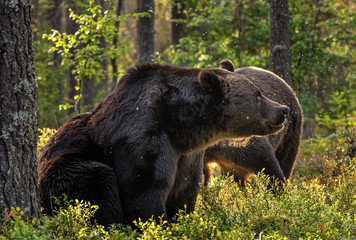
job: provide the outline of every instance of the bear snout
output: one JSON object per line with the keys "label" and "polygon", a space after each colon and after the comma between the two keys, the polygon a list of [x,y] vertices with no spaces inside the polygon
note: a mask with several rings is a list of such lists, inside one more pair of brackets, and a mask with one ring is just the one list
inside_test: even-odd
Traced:
{"label": "bear snout", "polygon": [[270,120],[268,123],[271,127],[274,127],[281,128],[290,111],[290,109],[289,107],[284,105],[280,105],[280,106],[275,107],[275,111],[271,111]]}
{"label": "bear snout", "polygon": [[265,122],[266,124],[266,128],[264,134],[271,134],[276,132],[280,130],[284,127],[285,120],[288,116],[290,112],[290,108],[287,106],[271,101],[271,104],[266,112],[266,118]]}
{"label": "bear snout", "polygon": [[288,115],[290,111],[290,108],[287,106],[283,106],[282,113],[283,111],[284,115]]}

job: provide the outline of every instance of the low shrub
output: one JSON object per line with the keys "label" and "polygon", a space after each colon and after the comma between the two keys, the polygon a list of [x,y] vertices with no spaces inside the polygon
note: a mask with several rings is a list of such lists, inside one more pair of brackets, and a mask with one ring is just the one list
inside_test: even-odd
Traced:
{"label": "low shrub", "polygon": [[39,138],[37,144],[37,149],[38,151],[44,147],[46,143],[49,139],[56,131],[55,129],[47,128],[40,128],[42,129],[38,129],[39,133],[40,133]]}
{"label": "low shrub", "polygon": [[[263,235],[263,239],[356,239],[356,160],[355,154],[356,127],[347,127],[338,129],[336,134],[327,138],[321,138],[303,141],[294,177],[290,180],[283,184],[282,188],[268,188],[269,180],[263,173],[252,177],[250,183],[244,188],[240,188],[230,176],[221,176],[213,177],[209,186],[203,188],[198,197],[195,212],[187,214],[183,209],[172,222],[150,220],[146,222],[137,221],[134,228],[123,225],[113,225],[107,229],[94,223],[91,219],[98,207],[77,200],[58,210],[56,216],[52,217],[45,215],[38,219],[24,218],[23,214],[20,209],[13,208],[10,212],[5,213],[5,217],[0,220],[0,239],[255,239]],[[43,139],[54,132],[47,131],[42,134]]]}
{"label": "low shrub", "polygon": [[203,189],[199,195],[195,211],[191,215],[182,210],[176,217],[174,222],[168,223],[162,220],[158,222],[152,220],[145,222],[137,221],[135,230],[128,226],[114,225],[107,229],[101,226],[93,224],[90,220],[97,208],[87,203],[77,201],[73,204],[59,211],[55,217],[44,216],[39,219],[24,219],[20,209],[13,209],[11,214],[1,221],[0,239],[249,239],[258,238],[261,233],[265,239],[354,239],[356,235],[356,187],[354,183],[356,179],[356,161],[353,157],[348,168],[338,175],[331,178],[327,183],[323,183],[318,179],[307,180],[303,179],[295,179],[291,182],[285,182],[282,193],[276,194],[267,188],[268,182],[267,177],[263,174],[253,177],[250,184],[242,190],[233,180],[232,177],[223,177],[213,178],[210,186]]}
{"label": "low shrub", "polygon": [[104,228],[103,226],[92,224],[90,220],[94,214],[98,207],[96,206],[91,206],[90,203],[76,201],[75,202],[60,210],[55,217],[51,217],[45,215],[38,219],[30,218],[25,218],[22,211],[18,208],[12,208],[10,213],[6,214],[4,219],[1,220],[0,239],[108,239],[109,233]]}

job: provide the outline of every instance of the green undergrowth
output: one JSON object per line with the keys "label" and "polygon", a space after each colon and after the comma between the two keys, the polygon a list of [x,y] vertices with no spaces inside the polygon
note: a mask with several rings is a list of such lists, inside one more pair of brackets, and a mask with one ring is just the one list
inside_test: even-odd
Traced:
{"label": "green undergrowth", "polygon": [[343,172],[352,163],[352,159],[356,157],[356,125],[353,126],[343,127],[338,127],[336,133],[335,133],[323,138],[319,137],[301,141],[303,142],[299,152],[298,159],[294,173],[294,178],[298,178],[300,177],[310,179],[317,178],[323,182],[327,182],[337,175]]}
{"label": "green undergrowth", "polygon": [[356,135],[355,127],[340,129],[335,135],[330,137],[303,141],[294,175],[292,179],[284,184],[283,191],[277,188],[267,189],[268,179],[263,173],[252,178],[247,186],[242,189],[228,176],[221,176],[213,177],[209,186],[203,188],[198,197],[195,212],[188,214],[183,210],[178,214],[174,222],[157,221],[136,222],[134,227],[122,225],[113,225],[109,229],[93,224],[90,219],[98,208],[89,204],[77,201],[73,204],[59,211],[55,217],[43,216],[38,219],[25,219],[20,209],[13,208],[11,212],[6,212],[4,218],[0,220],[0,239],[259,239],[260,235],[265,239],[356,239],[356,147],[355,143]]}
{"label": "green undergrowth", "polygon": [[93,224],[89,220],[97,208],[86,203],[78,202],[59,211],[56,217],[44,216],[38,219],[23,220],[23,215],[19,209],[12,209],[1,222],[0,239],[252,239],[257,238],[262,233],[264,239],[355,239],[356,235],[356,177],[356,162],[355,157],[344,171],[330,180],[327,184],[323,184],[317,179],[308,180],[296,179],[285,184],[283,192],[273,192],[266,187],[267,179],[263,174],[252,178],[250,183],[245,189],[240,189],[231,177],[221,177],[213,178],[210,186],[203,189],[198,198],[196,209],[193,213],[187,214],[183,211],[178,214],[174,223],[148,221],[136,223],[136,228],[120,225],[113,226],[109,229]]}

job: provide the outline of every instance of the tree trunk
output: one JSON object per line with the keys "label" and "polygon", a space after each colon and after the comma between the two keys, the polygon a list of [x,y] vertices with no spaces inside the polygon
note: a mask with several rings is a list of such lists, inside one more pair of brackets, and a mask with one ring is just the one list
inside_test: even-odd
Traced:
{"label": "tree trunk", "polygon": [[[103,91],[105,96],[108,94],[109,90],[109,66],[110,62],[108,61],[111,59],[105,59],[99,62],[104,70],[105,70],[104,75],[99,81],[97,84],[93,83],[94,87],[93,103],[93,107],[94,107],[95,101],[95,96],[97,96],[100,91]],[[102,12],[108,11],[108,10],[112,11],[109,1],[102,0],[98,2],[102,8]],[[105,48],[109,45],[110,47],[112,43],[107,43],[104,37],[100,37],[100,48]],[[113,69],[115,68],[112,65]],[[116,68],[117,70],[117,65]]]}
{"label": "tree trunk", "polygon": [[[79,93],[75,88],[78,84],[76,79],[72,72],[74,67],[70,67],[67,77],[68,100],[69,104],[74,105],[74,106],[81,103],[80,102],[74,100],[74,97],[79,94]],[[78,27],[74,21],[70,18],[68,8],[65,13],[65,21],[66,19],[65,27],[65,31],[69,34],[74,34],[77,30]],[[73,0],[66,0],[66,5],[67,7],[72,9],[74,12],[78,13],[78,8],[74,5]],[[73,107],[68,110],[68,114],[71,115],[75,110]],[[73,51],[72,48],[71,51]],[[80,105],[79,108],[80,110]]]}
{"label": "tree trunk", "polygon": [[[58,30],[62,32],[61,29],[62,17],[61,0],[53,0],[53,7],[48,11],[47,16],[52,28]],[[57,69],[61,67],[61,63],[62,59],[59,53],[55,52],[53,54],[53,69]],[[61,103],[65,102],[64,101],[63,88],[63,80],[61,79],[56,79],[56,83],[58,87]]]}
{"label": "tree trunk", "polygon": [[[112,81],[110,90],[113,90],[116,86],[118,78],[118,66],[117,57],[115,56],[111,61],[113,72],[112,77]],[[118,20],[115,24],[117,31],[116,35],[114,37],[113,41],[113,45],[115,49],[118,48],[118,42],[119,38],[118,37],[120,25],[120,23]],[[123,4],[123,0],[119,0],[117,1],[116,12],[116,16],[120,16],[121,14]]]}
{"label": "tree trunk", "polygon": [[[99,61],[102,69],[105,71],[104,76],[102,76],[99,80],[99,82],[96,87],[95,80],[96,80],[94,76],[91,77],[86,75],[82,81],[82,92],[81,90],[82,95],[82,99],[81,103],[83,107],[85,112],[87,112],[93,110],[95,102],[95,97],[99,91],[99,90],[103,89],[105,91],[105,95],[107,94],[108,84],[108,77],[107,72],[108,68],[107,61],[106,59]],[[100,5],[102,8],[101,7],[102,13],[110,8],[109,2],[108,1],[100,0],[96,0],[94,4]],[[101,36],[100,41],[100,48],[105,48],[106,46],[105,38]]]}
{"label": "tree trunk", "polygon": [[[84,108],[84,110],[85,112],[93,110],[94,104],[95,91],[94,88],[94,77],[85,76],[83,80],[82,81],[81,91],[82,95],[82,105]],[[78,113],[80,113],[79,111]]]}
{"label": "tree trunk", "polygon": [[236,7],[235,10],[235,16],[238,22],[238,27],[237,25],[238,33],[238,37],[237,41],[236,54],[238,61],[238,66],[240,69],[243,65],[241,55],[241,48],[242,28],[243,24],[242,23],[242,1],[240,0],[235,0]]}
{"label": "tree trunk", "polygon": [[[313,99],[310,99],[309,105],[313,107],[309,108],[308,112],[304,112],[303,133],[303,138],[305,139],[314,138],[315,136],[315,128],[314,124],[315,120],[315,110],[314,106],[316,106],[316,101],[313,97]],[[315,74],[314,79],[312,82],[311,80],[308,87],[311,91],[312,95],[317,96],[317,98],[322,100],[318,102],[325,107],[325,99],[323,96],[324,84],[322,84],[319,74]],[[319,42],[321,37],[321,30],[319,26],[320,18],[320,5],[319,0],[314,0],[316,1],[312,2],[316,5],[314,6],[316,11],[314,16],[314,20],[315,32],[317,36],[317,42]],[[317,43],[313,41],[312,44],[312,48],[314,52],[316,47]]]}
{"label": "tree trunk", "polygon": [[150,62],[154,53],[154,32],[155,34],[154,25],[154,15],[155,5],[154,0],[137,0],[137,12],[139,13],[151,11],[150,12],[151,17],[140,18],[137,23],[137,27],[138,45],[139,49],[138,54],[138,62]]}
{"label": "tree trunk", "polygon": [[290,85],[291,83],[291,62],[289,28],[289,17],[288,0],[270,0],[270,22],[271,26],[270,39],[270,46],[271,44],[270,53],[270,70],[282,78]]}
{"label": "tree trunk", "polygon": [[[172,22],[172,26],[171,30],[172,36],[172,44],[179,44],[179,40],[187,35],[187,30],[186,23],[181,23],[173,21]],[[185,20],[186,16],[184,12],[186,0],[174,0],[176,1],[172,1],[172,20]]]}
{"label": "tree trunk", "polygon": [[36,87],[33,58],[34,56],[31,27],[31,6],[28,0],[17,1],[1,0],[0,3],[0,217],[5,211],[9,211],[12,206],[21,208],[27,216],[37,217],[40,215],[37,191],[38,187],[37,180],[37,151],[36,147],[37,137],[36,92]]}

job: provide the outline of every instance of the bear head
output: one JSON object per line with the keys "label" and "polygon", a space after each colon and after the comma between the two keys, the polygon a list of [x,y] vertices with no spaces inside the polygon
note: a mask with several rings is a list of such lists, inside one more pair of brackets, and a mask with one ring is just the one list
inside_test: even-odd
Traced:
{"label": "bear head", "polygon": [[232,62],[228,60],[223,60],[220,64],[220,68],[224,70],[225,74],[218,73],[218,72],[211,69],[202,70],[199,75],[199,79],[203,89],[208,92],[214,92],[215,95],[219,96],[218,99],[221,99],[223,111],[223,122],[225,137],[229,138],[242,137],[248,137],[252,135],[259,136],[267,135],[275,133],[283,128],[286,117],[290,110],[288,106],[282,105],[269,99],[262,94],[259,88],[248,79],[246,77],[233,73],[234,69]]}

